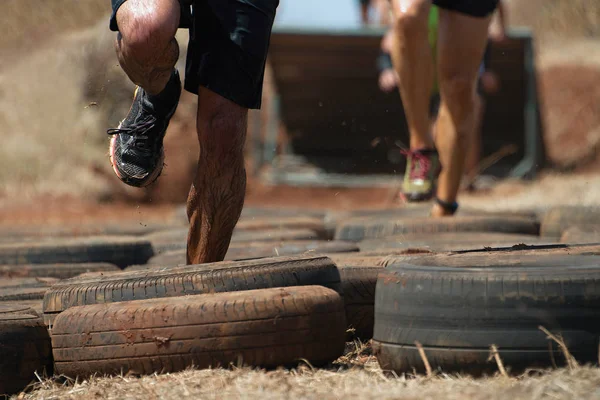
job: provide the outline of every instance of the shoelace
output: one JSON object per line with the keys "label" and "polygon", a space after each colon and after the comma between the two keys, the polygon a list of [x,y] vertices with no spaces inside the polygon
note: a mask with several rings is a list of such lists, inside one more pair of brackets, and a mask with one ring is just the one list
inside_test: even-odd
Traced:
{"label": "shoelace", "polygon": [[414,152],[409,150],[401,150],[401,154],[405,155],[407,158],[411,158],[411,169],[409,173],[410,179],[420,179],[424,180],[429,178],[428,175],[430,171],[431,167],[431,161],[428,156],[418,152]]}
{"label": "shoelace", "polygon": [[147,147],[147,141],[149,138],[147,132],[155,126],[156,120],[154,116],[150,115],[145,119],[141,121],[137,122],[130,126],[125,128],[112,128],[106,131],[109,136],[121,134],[126,134],[134,137],[133,145],[137,148],[144,151],[151,151]]}

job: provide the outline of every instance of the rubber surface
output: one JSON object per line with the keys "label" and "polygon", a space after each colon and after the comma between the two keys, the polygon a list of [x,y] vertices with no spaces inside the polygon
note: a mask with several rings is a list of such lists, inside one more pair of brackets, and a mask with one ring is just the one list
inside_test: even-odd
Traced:
{"label": "rubber surface", "polygon": [[[266,230],[254,231],[234,230],[231,242],[232,245],[248,242],[268,242],[288,240],[314,240],[319,237],[315,231],[308,229],[264,229]],[[156,232],[143,237],[151,241],[156,255],[169,251],[174,250],[186,249],[187,243],[188,228],[158,232]]]}
{"label": "rubber surface", "polygon": [[542,367],[565,362],[557,347],[538,327],[543,326],[555,334],[561,334],[569,350],[581,362],[597,362],[598,340],[600,334],[600,258],[595,256],[520,255],[489,255],[471,254],[417,259],[387,267],[380,275],[376,286],[374,339],[381,368],[403,372],[415,370],[423,371],[423,364],[415,352],[415,340],[421,343],[433,368],[440,368],[445,371],[479,372],[497,369],[495,364],[486,362],[491,344],[497,345],[504,365],[517,372],[530,367]]}
{"label": "rubber surface", "polygon": [[378,274],[385,269],[379,265],[365,266],[338,265],[342,284],[342,290],[346,312],[346,319],[348,323],[348,328],[353,330],[352,334],[347,339],[352,339],[357,338],[366,343],[373,336],[374,316],[374,306],[375,292]]}
{"label": "rubber surface", "polygon": [[42,299],[47,289],[53,284],[58,282],[59,280],[55,278],[2,278],[0,281],[0,302],[24,300],[37,300]]}
{"label": "rubber surface", "polygon": [[[304,240],[302,241],[270,242],[259,242],[231,243],[225,258],[226,261],[255,259],[279,256],[289,256],[303,254],[313,255],[314,254],[359,252],[359,249],[356,244],[342,241],[328,241]],[[147,262],[151,266],[172,266],[181,265],[186,263],[186,249],[169,251],[153,257]]]}
{"label": "rubber surface", "polygon": [[597,225],[595,228],[588,226],[573,226],[564,230],[560,238],[561,243],[573,244],[594,243],[600,243],[600,226]]}
{"label": "rubber surface", "polygon": [[133,238],[99,236],[95,237],[72,239],[59,239],[51,241],[43,241],[36,243],[22,243],[0,244],[0,265],[44,264],[59,263],[75,263],[104,262],[111,263],[123,268],[128,265],[145,263],[153,254],[153,250],[150,241]]}
{"label": "rubber surface", "polygon": [[[329,227],[338,225],[352,218],[359,218],[363,217],[376,218],[403,219],[410,218],[424,218],[429,217],[433,203],[429,202],[422,203],[408,204],[402,207],[389,208],[385,209],[362,209],[347,211],[329,211],[325,216],[325,224]],[[470,216],[518,217],[538,220],[537,214],[532,211],[525,211],[517,210],[509,212],[492,212],[481,210],[460,207],[455,216],[465,217]]]}
{"label": "rubber surface", "polygon": [[303,359],[317,366],[333,361],[343,353],[346,323],[342,298],[335,291],[319,286],[305,286],[256,290],[126,302],[71,308],[57,317],[52,332],[53,351],[57,373],[73,377],[83,377],[94,373],[109,374],[129,373],[144,374],[179,371],[193,365],[197,368],[222,367],[239,364],[269,368],[294,365]]}
{"label": "rubber surface", "polygon": [[445,251],[475,249],[488,247],[511,246],[517,244],[550,244],[555,242],[547,239],[543,239],[538,236],[532,235],[510,234],[487,232],[457,232],[455,233],[417,234],[411,234],[392,236],[381,239],[370,239],[361,241],[358,245],[362,251],[374,251],[378,250],[384,253],[388,250],[393,249],[406,249],[415,248],[426,249],[432,251]]}
{"label": "rubber surface", "polygon": [[413,234],[455,232],[481,232],[514,233],[537,235],[539,231],[539,224],[533,219],[518,217],[480,216],[482,217],[459,217],[434,219],[430,218],[394,219],[390,218],[361,218],[351,219],[339,225],[336,231],[335,239],[339,240],[360,241],[369,238],[373,239],[402,234]]}
{"label": "rubber surface", "polygon": [[565,230],[572,226],[578,226],[585,229],[589,229],[593,230],[600,226],[600,207],[570,206],[554,207],[544,214],[541,220],[541,225],[540,232],[541,236],[559,238]]}
{"label": "rubber surface", "polygon": [[335,265],[328,257],[309,256],[311,257],[280,257],[258,260],[194,265],[170,268],[159,268],[146,271],[127,271],[111,274],[107,276],[96,273],[85,274],[80,277],[63,281],[53,286],[44,297],[44,316],[46,323],[51,324],[56,314],[73,306],[106,303],[166,297],[174,297],[195,294],[211,293],[293,286],[320,285],[340,290],[340,275]]}
{"label": "rubber surface", "polygon": [[[20,306],[10,306],[0,304],[0,394],[15,394],[22,390],[31,382],[36,379],[35,372],[42,376],[51,376],[53,372],[52,363],[51,344],[48,332],[40,316],[27,307],[23,310],[16,311]],[[14,312],[7,311],[12,307]]]}
{"label": "rubber surface", "polygon": [[236,226],[236,229],[241,230],[263,230],[267,229],[271,230],[276,229],[309,229],[315,231],[319,236],[319,238],[325,238],[326,231],[323,218],[305,217],[286,217],[278,218],[264,217],[250,218],[239,221]]}
{"label": "rubber surface", "polygon": [[68,264],[63,263],[59,264],[38,264],[16,265],[0,265],[0,277],[50,277],[62,279],[70,278],[87,272],[102,271],[110,272],[120,270],[116,265],[108,263],[86,263]]}

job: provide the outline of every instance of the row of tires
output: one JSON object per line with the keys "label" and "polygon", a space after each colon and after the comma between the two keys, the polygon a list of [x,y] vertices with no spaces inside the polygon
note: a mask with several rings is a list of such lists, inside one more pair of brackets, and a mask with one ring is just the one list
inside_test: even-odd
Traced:
{"label": "row of tires", "polygon": [[491,345],[496,346],[505,366],[513,371],[564,364],[565,358],[557,343],[546,331],[558,336],[577,360],[596,363],[600,332],[600,261],[594,246],[575,246],[567,249],[481,252],[405,256],[379,261],[379,265],[345,265],[328,257],[290,257],[113,273],[90,273],[56,283],[44,291],[43,316],[23,303],[0,303],[0,339],[3,355],[0,392],[19,390],[34,377],[33,372],[81,377],[98,374],[174,372],[192,366],[204,368],[240,364],[262,367],[291,366],[305,359],[315,366],[327,364],[342,355],[345,342],[352,336],[371,341],[381,368],[398,372],[425,371],[428,365],[442,370],[480,373],[498,368],[489,361]]}
{"label": "row of tires", "polygon": [[[326,215],[266,215],[250,209],[235,234],[226,262],[196,266],[163,267],[184,264],[186,228],[157,226],[134,237],[86,237],[55,239],[42,236],[3,240],[0,250],[0,300],[0,359],[0,393],[19,391],[34,377],[34,372],[78,377],[98,373],[143,373],[176,371],[188,366],[209,367],[241,363],[264,367],[294,364],[303,359],[316,366],[329,363],[342,354],[345,340],[370,340],[382,368],[399,372],[426,369],[426,363],[441,369],[482,372],[496,367],[488,361],[490,346],[495,344],[508,367],[517,370],[528,366],[560,364],[563,359],[554,341],[549,339],[541,328],[561,334],[566,345],[579,360],[591,361],[596,355],[598,331],[594,317],[597,310],[596,276],[598,245],[554,244],[558,236],[541,237],[536,215],[473,215],[444,220],[421,219],[418,209]],[[564,241],[593,242],[596,234],[592,224],[580,224],[583,218],[553,218]],[[549,233],[552,211],[542,218],[541,230]],[[595,219],[588,209],[588,222]],[[296,256],[270,258],[287,254]]]}

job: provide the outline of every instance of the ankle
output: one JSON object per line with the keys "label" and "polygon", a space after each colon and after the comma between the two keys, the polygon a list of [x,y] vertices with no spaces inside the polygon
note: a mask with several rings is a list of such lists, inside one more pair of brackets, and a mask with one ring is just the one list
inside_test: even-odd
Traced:
{"label": "ankle", "polygon": [[455,214],[458,208],[458,204],[456,201],[452,202],[448,202],[441,200],[437,197],[434,197],[434,204],[431,211],[431,216],[436,217],[451,216]]}
{"label": "ankle", "polygon": [[145,96],[147,101],[152,107],[158,111],[170,111],[178,102],[181,89],[181,83],[178,70],[174,68],[166,85],[158,94],[151,94],[147,92]]}

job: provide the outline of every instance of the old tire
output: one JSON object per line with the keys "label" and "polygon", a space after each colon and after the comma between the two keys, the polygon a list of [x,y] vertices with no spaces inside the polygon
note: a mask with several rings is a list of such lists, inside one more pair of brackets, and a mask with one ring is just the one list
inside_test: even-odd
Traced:
{"label": "old tire", "polygon": [[346,319],[351,333],[346,337],[349,339],[359,339],[364,342],[366,342],[373,337],[374,317],[374,302],[376,285],[378,274],[385,269],[379,265],[365,266],[343,265],[338,265],[342,286],[342,290],[346,313]]}
{"label": "old tire", "polygon": [[315,365],[322,365],[334,360],[342,354],[344,349],[344,333],[346,326],[342,299],[336,291],[318,286],[305,286],[199,295],[173,298],[145,300],[77,307],[69,309],[57,317],[52,332],[53,353],[57,372],[74,378],[88,376],[95,373],[106,374],[132,373],[145,374],[180,371],[193,365],[198,368],[224,367],[241,362],[245,365],[270,368],[293,365],[304,359]]}
{"label": "old tire", "polygon": [[[281,256],[288,256],[306,254],[311,255],[329,253],[343,253],[358,252],[359,248],[356,244],[342,241],[327,241],[303,240],[301,241],[273,242],[257,242],[235,243],[232,242],[225,257],[225,261],[245,260]],[[148,262],[148,266],[171,266],[182,265],[186,263],[186,249],[180,249],[166,252],[153,257]]]}
{"label": "old tire", "polygon": [[560,243],[574,244],[593,243],[600,244],[600,230],[597,226],[593,228],[589,226],[572,226],[564,230],[560,238]]}
{"label": "old tire", "polygon": [[379,218],[361,218],[351,219],[339,225],[336,231],[335,239],[339,240],[360,241],[367,239],[374,239],[403,234],[414,234],[456,232],[482,232],[513,233],[535,235],[539,234],[539,224],[533,219],[518,217],[500,217],[496,216],[484,217],[457,217],[450,218],[423,218],[401,219]]}
{"label": "old tire", "polygon": [[287,229],[308,229],[316,232],[319,236],[319,238],[325,238],[324,236],[326,231],[323,218],[305,217],[289,217],[275,218],[266,217],[262,218],[256,218],[241,220],[236,224],[236,229],[240,231],[257,231],[264,230]]}
{"label": "old tire", "polygon": [[0,244],[0,265],[42,264],[61,263],[85,263],[104,262],[111,263],[123,268],[129,265],[145,263],[153,254],[153,250],[150,241],[134,238],[112,237],[95,237],[71,239],[59,239],[51,241],[41,241],[37,243],[22,243]]}
{"label": "old tire", "polygon": [[55,278],[4,278],[0,280],[0,302],[27,300],[37,300],[42,299],[47,289],[53,284],[57,283],[59,280]]}
{"label": "old tire", "polygon": [[108,263],[87,263],[69,264],[61,263],[59,264],[37,264],[15,265],[0,265],[0,277],[8,278],[19,277],[49,277],[61,279],[66,279],[88,272],[93,272],[102,271],[107,272],[120,270],[116,265]]}
{"label": "old tire", "polygon": [[52,365],[52,353],[49,335],[41,317],[27,307],[23,311],[21,306],[15,306],[16,312],[7,312],[5,304],[0,310],[0,394],[8,395],[17,393],[22,390],[35,379],[36,372],[41,376],[47,375],[51,376],[53,372]]}
{"label": "old tire", "polygon": [[538,236],[518,234],[510,234],[487,232],[458,232],[454,233],[412,234],[392,236],[381,239],[370,239],[358,242],[361,252],[373,252],[378,251],[383,255],[387,250],[410,249],[425,249],[431,251],[445,251],[479,249],[503,246],[510,246],[518,244],[549,244],[553,241],[544,240]]}
{"label": "old tire", "polygon": [[596,362],[600,329],[600,259],[594,256],[512,255],[491,257],[478,255],[446,257],[450,260],[425,258],[388,267],[379,277],[376,288],[375,309],[374,349],[382,369],[399,372],[424,371],[424,365],[415,342],[420,342],[432,367],[448,372],[455,371],[477,373],[497,371],[496,363],[488,361],[491,345],[496,345],[505,367],[518,371],[531,367],[543,367],[564,363],[564,358],[557,346],[538,327],[542,326],[555,334],[561,334],[569,350],[579,362]]}
{"label": "old tire", "polygon": [[578,226],[586,230],[595,230],[600,224],[600,207],[570,206],[554,207],[544,214],[541,221],[540,235],[555,238],[560,238],[564,231],[571,226]]}
{"label": "old tire", "polygon": [[[263,242],[267,243],[279,241],[296,240],[316,240],[319,236],[316,232],[309,229],[268,229],[266,230],[254,231],[234,230],[231,242],[232,245],[250,242]],[[188,228],[158,232],[156,232],[143,237],[151,241],[155,254],[159,255],[165,252],[175,250],[185,250],[187,246],[187,242]]]}
{"label": "old tire", "polygon": [[174,297],[186,295],[293,286],[320,285],[340,290],[340,276],[335,264],[327,257],[309,256],[311,257],[285,257],[237,262],[226,262],[137,271],[114,273],[109,275],[89,274],[63,281],[53,286],[44,295],[44,319],[50,325],[57,314],[73,306],[167,297]]}

